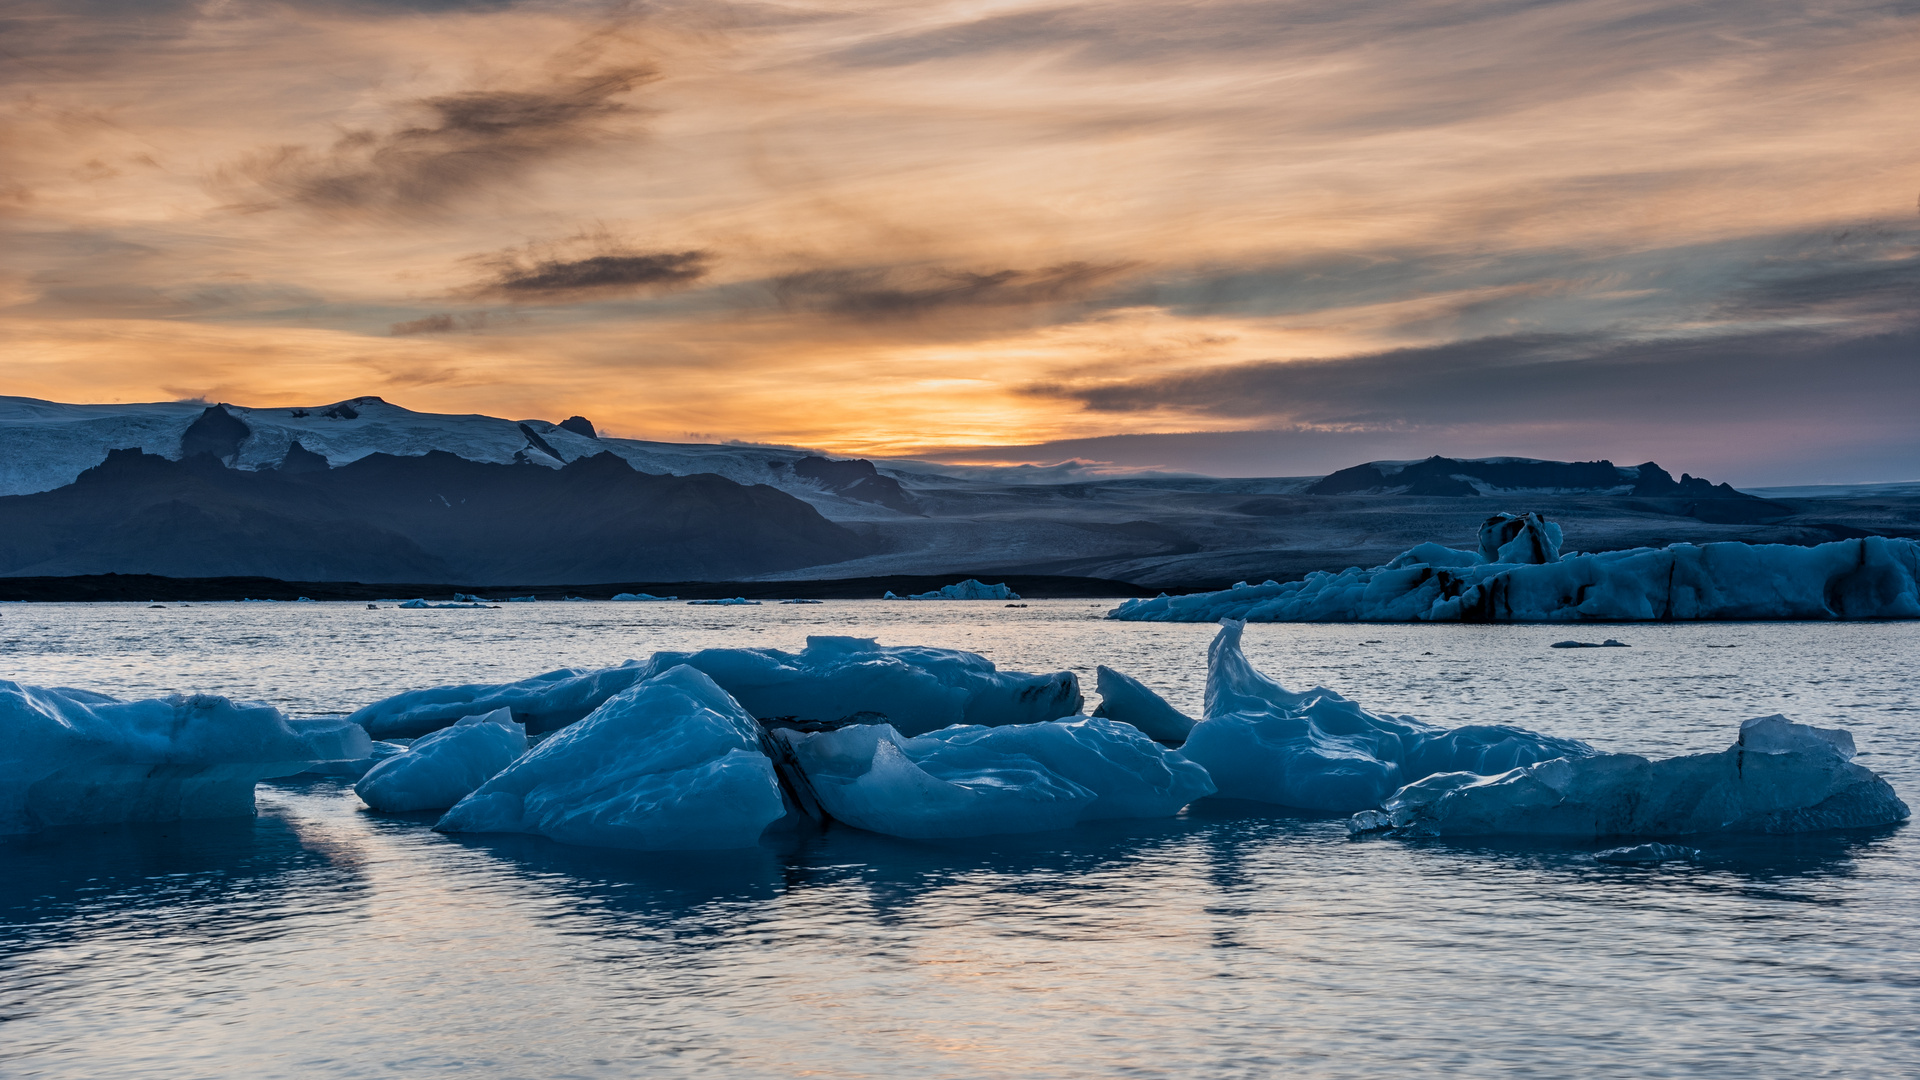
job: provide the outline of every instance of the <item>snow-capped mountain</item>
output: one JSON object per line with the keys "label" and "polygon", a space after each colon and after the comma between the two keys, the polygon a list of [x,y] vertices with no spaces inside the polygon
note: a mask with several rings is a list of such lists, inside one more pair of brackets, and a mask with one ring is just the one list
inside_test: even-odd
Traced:
{"label": "snow-capped mountain", "polygon": [[[302,473],[339,473],[379,455],[402,464],[383,467],[397,475],[442,476],[403,464],[432,453],[483,465],[533,469],[472,482],[544,491],[536,476],[554,474],[553,492],[586,490],[570,475],[585,462],[618,459],[642,475],[714,479],[796,500],[846,534],[837,542],[795,541],[794,552],[729,562],[724,572],[737,579],[811,579],[987,572],[1100,577],[1156,587],[1208,587],[1381,561],[1423,539],[1472,537],[1487,514],[1501,510],[1538,510],[1563,522],[1570,546],[1591,551],[1687,541],[1738,540],[1808,543],[1873,532],[1904,536],[1906,510],[1881,500],[1766,501],[1684,474],[1678,482],[1660,466],[1506,458],[1367,463],[1320,478],[1235,479],[1165,475],[1090,475],[1060,467],[943,466],[904,460],[844,460],[797,448],[728,444],[675,444],[605,437],[581,416],[561,421],[415,412],[371,396],[309,407],[264,408],[195,402],[87,406],[0,397],[0,513],[19,513],[43,494],[65,492],[113,451],[130,449],[173,462],[202,461],[236,475],[201,479],[226,491],[250,473],[275,492]],[[568,573],[611,573],[614,566],[574,557],[533,564],[487,559],[466,551],[447,567],[517,567],[532,580],[584,582]],[[634,513],[624,544],[641,544],[649,494],[597,495],[640,504],[549,508],[542,512],[586,523],[596,513]],[[0,574],[92,572],[43,561],[38,572],[20,563],[0,565]],[[662,575],[631,574],[630,580],[665,580],[665,568],[697,565],[662,555]],[[769,520],[801,521],[767,501]]]}

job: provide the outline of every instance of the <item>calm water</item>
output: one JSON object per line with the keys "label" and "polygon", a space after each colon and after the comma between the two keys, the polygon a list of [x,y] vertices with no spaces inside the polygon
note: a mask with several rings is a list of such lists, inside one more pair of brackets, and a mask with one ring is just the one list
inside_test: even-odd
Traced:
{"label": "calm water", "polygon": [[[1178,818],[1008,839],[912,844],[841,829],[785,836],[751,852],[679,857],[571,849],[533,838],[453,839],[430,832],[431,816],[373,816],[335,781],[263,784],[254,821],[75,830],[0,843],[0,1076],[47,1077],[1179,1076],[1876,1076],[1920,1074],[1920,857],[1914,829],[1710,846],[1703,864],[1632,870],[1597,865],[1578,847],[1348,841],[1339,821],[1291,817],[1247,804],[1202,804]],[[1090,601],[1030,605],[832,603],[815,607],[547,604],[478,611],[368,611],[356,605],[0,605],[0,676],[134,696],[193,689],[268,700],[296,714],[339,713],[394,691],[443,682],[500,679],[708,644],[799,647],[810,632],[969,648],[1020,670],[1122,668],[1197,710],[1210,626],[1106,623]],[[1446,723],[1509,722],[1655,755],[1726,746],[1741,718],[1773,712],[1853,729],[1871,765],[1920,806],[1920,703],[1912,673],[1920,624],[1604,627],[1633,649],[1549,650],[1552,640],[1606,635],[1539,627],[1250,626],[1246,646],[1257,665],[1291,685],[1321,682],[1376,708]]]}

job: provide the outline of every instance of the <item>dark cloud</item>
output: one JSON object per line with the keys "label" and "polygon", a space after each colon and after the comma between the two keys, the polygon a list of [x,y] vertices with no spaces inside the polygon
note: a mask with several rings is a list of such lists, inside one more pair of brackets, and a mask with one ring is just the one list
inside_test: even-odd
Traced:
{"label": "dark cloud", "polygon": [[1030,306],[1083,300],[1129,268],[1129,264],[1095,264],[1075,262],[1034,270],[1003,269],[984,272],[939,269],[815,270],[776,278],[773,287],[778,300],[786,307],[864,319],[907,319],[951,307]]}
{"label": "dark cloud", "polygon": [[393,336],[406,336],[424,334],[451,333],[457,328],[453,315],[443,313],[425,316],[416,320],[398,322],[391,325],[389,333]]}
{"label": "dark cloud", "polygon": [[1920,405],[1920,327],[1853,338],[1797,330],[1649,341],[1622,340],[1606,335],[1539,335],[1484,339],[1338,359],[1254,362],[1173,375],[1097,382],[1035,385],[1027,393],[1075,401],[1089,410],[1136,414],[1161,412],[1197,418],[1378,430],[1426,426],[1555,424],[1585,418],[1609,418],[1620,423],[1795,425],[1813,419],[1865,428],[1907,426]]}
{"label": "dark cloud", "polygon": [[420,122],[385,132],[348,130],[327,150],[288,145],[265,151],[216,175],[216,188],[257,188],[256,194],[239,193],[241,204],[253,209],[289,204],[328,214],[434,215],[462,198],[519,178],[536,165],[598,143],[614,135],[616,123],[637,112],[618,98],[659,76],[651,67],[627,64],[559,78],[542,87],[514,90],[478,90],[417,100],[407,106]]}
{"label": "dark cloud", "polygon": [[710,252],[693,250],[676,252],[612,252],[571,259],[551,258],[529,261],[515,253],[489,258],[495,273],[476,290],[512,301],[531,302],[594,298],[629,293],[646,288],[687,284],[706,275]]}

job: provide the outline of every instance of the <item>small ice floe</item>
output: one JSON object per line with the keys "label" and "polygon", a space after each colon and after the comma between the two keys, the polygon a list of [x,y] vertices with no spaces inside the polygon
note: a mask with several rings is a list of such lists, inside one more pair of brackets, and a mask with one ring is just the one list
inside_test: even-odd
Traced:
{"label": "small ice floe", "polygon": [[417,598],[396,604],[397,608],[414,610],[427,609],[480,609],[491,608],[492,605],[484,603],[465,603],[461,602],[447,603],[433,603]]}
{"label": "small ice floe", "polygon": [[455,592],[454,597],[455,601],[459,602],[470,603],[490,604],[494,601],[479,595]]}
{"label": "small ice floe", "polygon": [[733,598],[702,599],[687,601],[688,606],[760,606],[761,601],[747,599],[743,597],[735,597]]}
{"label": "small ice floe", "polygon": [[506,598],[506,602],[537,602],[537,596],[532,595],[517,597],[510,597]]}
{"label": "small ice floe", "polygon": [[1686,846],[1652,842],[1629,846],[1613,848],[1598,852],[1594,855],[1595,861],[1616,865],[1645,866],[1671,862],[1698,862],[1701,855],[1699,849]]}
{"label": "small ice floe", "polygon": [[1551,644],[1549,648],[1560,649],[1593,648],[1619,648],[1630,647],[1625,643],[1613,638],[1609,638],[1599,643],[1571,640],[1560,641]]}
{"label": "small ice floe", "polygon": [[779,601],[780,604],[787,605],[813,605],[822,604],[823,601],[815,599],[793,598]]}
{"label": "small ice floe", "polygon": [[[961,582],[924,593],[912,594],[905,599],[920,601],[933,600],[1022,600],[1021,596],[1004,583],[988,585],[970,577]],[[900,599],[890,592],[883,599]]]}
{"label": "small ice floe", "polygon": [[588,598],[577,596],[563,596],[563,601],[570,602],[584,602],[588,600]]}
{"label": "small ice floe", "polygon": [[656,602],[677,601],[679,596],[658,596],[646,593],[620,592],[611,597],[612,601],[633,602]]}

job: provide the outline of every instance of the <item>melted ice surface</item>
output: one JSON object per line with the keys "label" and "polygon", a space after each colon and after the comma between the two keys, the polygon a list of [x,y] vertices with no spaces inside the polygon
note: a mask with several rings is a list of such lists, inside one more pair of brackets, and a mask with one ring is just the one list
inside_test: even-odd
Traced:
{"label": "melted ice surface", "polygon": [[[1920,828],[1780,840],[1690,838],[1699,858],[1610,866],[1589,843],[1350,841],[1341,818],[1302,818],[1248,804],[1203,803],[1173,819],[1088,821],[1067,832],[919,843],[841,830],[714,856],[570,849],[538,837],[452,837],[430,831],[437,814],[382,816],[361,811],[346,780],[262,784],[257,820],[98,828],[0,842],[0,1074],[51,1078],[117,1076],[783,1076],[1400,1075],[1909,1075],[1919,1070]],[[1074,670],[1095,707],[1096,664],[1132,675],[1190,717],[1201,715],[1209,625],[1111,623],[1094,601],[1029,601],[1030,608],[865,602],[725,609],[613,603],[523,604],[494,610],[364,611],[364,605],[0,606],[0,675],[136,698],[199,691],[270,702],[296,717],[335,715],[403,690],[613,664],[661,650],[748,646],[800,650],[811,633],[977,651],[1006,671]],[[1289,687],[1325,686],[1377,710],[1449,728],[1499,722],[1653,758],[1726,749],[1745,719],[1773,714],[1853,734],[1859,763],[1884,775],[1909,804],[1920,796],[1919,623],[1618,626],[1630,649],[1551,650],[1565,626],[1250,625],[1244,635],[1249,662]]]}

